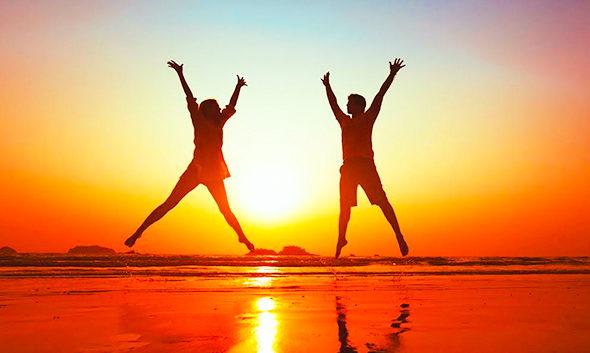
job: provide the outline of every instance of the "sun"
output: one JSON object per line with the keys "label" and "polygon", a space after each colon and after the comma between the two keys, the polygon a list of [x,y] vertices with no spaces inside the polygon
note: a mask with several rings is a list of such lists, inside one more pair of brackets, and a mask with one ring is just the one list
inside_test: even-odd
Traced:
{"label": "sun", "polygon": [[283,219],[292,214],[297,210],[301,203],[303,190],[300,177],[294,168],[290,168],[286,165],[258,165],[254,166],[250,165],[248,169],[241,170],[240,175],[233,178],[232,193],[242,212],[246,212],[248,216],[265,221],[274,221]]}

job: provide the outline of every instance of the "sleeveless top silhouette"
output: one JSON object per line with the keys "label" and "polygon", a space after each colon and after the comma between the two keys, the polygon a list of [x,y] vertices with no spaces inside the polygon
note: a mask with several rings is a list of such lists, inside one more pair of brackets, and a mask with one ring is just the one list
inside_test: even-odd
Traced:
{"label": "sleeveless top silhouette", "polygon": [[195,146],[192,163],[196,163],[200,168],[199,179],[203,181],[215,181],[222,180],[230,176],[222,151],[223,141],[223,128],[228,119],[235,113],[235,108],[227,106],[222,111],[218,119],[212,119],[204,116],[200,111],[196,100],[187,99],[188,105],[194,130],[194,142]]}

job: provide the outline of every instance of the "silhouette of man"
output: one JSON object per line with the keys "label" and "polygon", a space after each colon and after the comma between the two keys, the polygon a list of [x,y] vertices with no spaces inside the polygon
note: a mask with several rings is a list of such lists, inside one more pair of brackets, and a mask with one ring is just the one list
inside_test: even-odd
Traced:
{"label": "silhouette of man", "polygon": [[329,81],[330,76],[329,72],[325,74],[322,80],[325,87],[330,106],[341,128],[342,133],[343,164],[340,170],[340,201],[339,234],[335,257],[338,258],[343,247],[347,244],[346,235],[347,226],[350,218],[351,208],[357,205],[357,190],[358,184],[362,187],[371,203],[379,206],[395,233],[402,256],[406,256],[409,250],[402,234],[394,211],[386,196],[373,160],[374,154],[372,147],[372,132],[375,121],[379,113],[384,96],[391,85],[395,76],[399,70],[405,66],[402,59],[395,59],[393,64],[389,62],[390,72],[373,101],[369,109],[365,111],[366,103],[365,99],[356,93],[348,96],[347,111],[350,116],[344,113],[340,108]]}
{"label": "silhouette of man", "polygon": [[214,199],[227,222],[237,234],[239,242],[243,243],[250,251],[254,250],[254,246],[246,237],[236,217],[230,208],[224,184],[224,179],[230,176],[222,153],[223,137],[223,128],[228,119],[235,113],[235,109],[241,88],[247,85],[244,78],[237,76],[237,83],[228,105],[222,111],[215,99],[206,99],[199,105],[183,75],[183,66],[171,60],[168,64],[178,75],[185,94],[194,130],[194,138],[195,148],[192,160],[167,199],[150,214],[135,232],[124,242],[128,247],[132,247],[146,229],[161,218],[178,204],[183,197],[200,184],[205,185]]}
{"label": "silhouette of man", "polygon": [[353,346],[351,344],[349,340],[349,331],[347,327],[347,320],[346,316],[347,312],[346,307],[342,302],[340,297],[336,295],[336,309],[337,315],[338,335],[338,339],[340,343],[339,353],[358,353],[357,349]]}

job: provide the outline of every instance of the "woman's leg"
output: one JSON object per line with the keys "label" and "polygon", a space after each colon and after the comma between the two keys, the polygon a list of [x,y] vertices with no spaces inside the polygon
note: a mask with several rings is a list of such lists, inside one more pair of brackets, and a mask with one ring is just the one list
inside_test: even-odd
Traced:
{"label": "woman's leg", "polygon": [[183,197],[196,187],[199,183],[197,178],[191,174],[190,166],[181,177],[166,200],[150,213],[150,214],[135,232],[134,234],[125,241],[125,245],[132,247],[146,229],[154,223],[161,219],[163,216],[177,205]]}
{"label": "woman's leg", "polygon": [[246,245],[249,250],[252,251],[255,249],[254,245],[248,240],[243,231],[237,219],[230,208],[223,180],[219,180],[221,181],[207,183],[206,185],[209,191],[210,192],[227,222],[234,230],[237,234],[240,242]]}

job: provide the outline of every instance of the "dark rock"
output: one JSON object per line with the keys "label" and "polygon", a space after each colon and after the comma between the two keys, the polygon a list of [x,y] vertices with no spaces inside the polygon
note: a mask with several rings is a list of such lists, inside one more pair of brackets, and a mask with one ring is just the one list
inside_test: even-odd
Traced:
{"label": "dark rock", "polygon": [[298,246],[286,246],[277,254],[282,255],[294,255],[303,256],[301,255],[313,256],[314,254],[309,253],[304,249]]}
{"label": "dark rock", "polygon": [[246,255],[253,256],[260,256],[277,255],[276,251],[269,249],[254,249],[256,250],[252,251]]}
{"label": "dark rock", "polygon": [[92,245],[90,246],[77,246],[73,248],[71,248],[68,252],[68,254],[75,255],[114,255],[117,253],[112,249],[96,245]]}
{"label": "dark rock", "polygon": [[0,256],[13,256],[18,255],[18,252],[12,248],[8,247],[4,247],[0,248]]}

